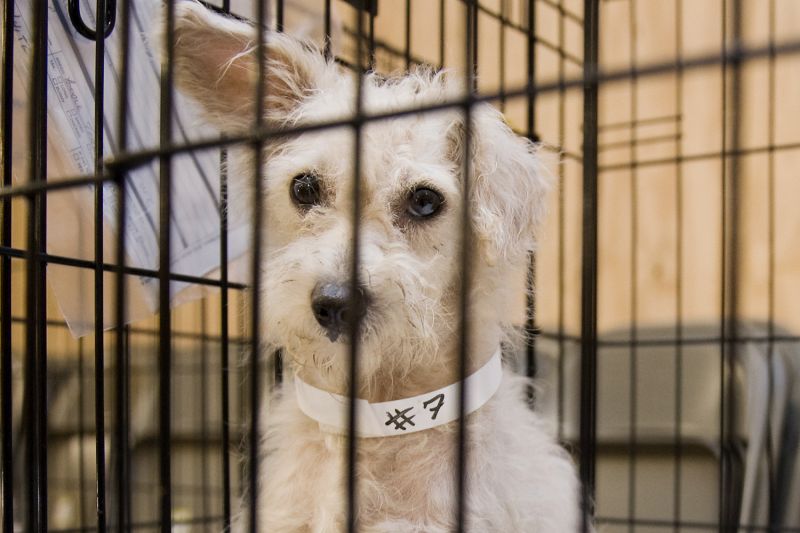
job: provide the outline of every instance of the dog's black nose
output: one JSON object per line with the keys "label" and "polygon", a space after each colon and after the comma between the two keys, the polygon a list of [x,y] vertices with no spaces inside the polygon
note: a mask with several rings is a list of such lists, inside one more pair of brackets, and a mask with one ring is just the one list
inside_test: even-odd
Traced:
{"label": "dog's black nose", "polygon": [[365,312],[364,292],[360,289],[352,296],[349,283],[342,284],[336,283],[318,283],[311,294],[311,304],[314,315],[318,323],[324,328],[329,339],[333,342],[342,334],[349,330],[351,321],[363,316]]}

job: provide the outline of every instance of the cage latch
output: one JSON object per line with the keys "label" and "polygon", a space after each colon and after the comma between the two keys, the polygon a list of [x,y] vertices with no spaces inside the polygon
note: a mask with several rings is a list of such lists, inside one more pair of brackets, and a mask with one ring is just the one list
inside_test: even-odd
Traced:
{"label": "cage latch", "polygon": [[[97,34],[95,30],[89,28],[85,23],[82,18],[80,10],[80,0],[68,0],[68,11],[70,19],[74,27],[79,34],[91,40],[96,40]],[[106,12],[105,17],[105,26],[103,34],[105,38],[109,37],[115,26],[116,12],[116,0],[105,0],[105,7]]]}

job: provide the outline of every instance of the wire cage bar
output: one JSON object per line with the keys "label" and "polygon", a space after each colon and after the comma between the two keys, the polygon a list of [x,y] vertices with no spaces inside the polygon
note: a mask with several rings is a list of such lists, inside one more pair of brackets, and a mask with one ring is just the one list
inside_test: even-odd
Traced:
{"label": "wire cage bar", "polygon": [[[502,110],[514,131],[539,144],[555,179],[546,226],[518,281],[520,346],[504,346],[505,359],[531,379],[529,402],[574,458],[581,480],[582,531],[800,531],[797,511],[800,392],[799,280],[788,235],[799,223],[791,202],[800,137],[790,118],[796,109],[799,10],[787,1],[715,0],[700,8],[686,0],[649,4],[643,0],[403,0],[226,0],[201,2],[210,9],[250,23],[257,29],[254,123],[245,133],[189,132],[175,87],[175,0],[159,1],[162,59],[140,66],[136,50],[144,39],[145,4],[128,0],[6,1],[3,7],[2,170],[0,246],[0,398],[3,531],[227,531],[240,519],[243,530],[260,531],[270,503],[258,491],[268,392],[280,387],[289,366],[263,333],[263,310],[280,304],[263,283],[271,236],[265,233],[268,144],[287,135],[348,129],[353,138],[349,293],[360,291],[365,127],[380,121],[448,110],[462,114],[465,152],[475,143],[474,107],[488,102]],[[265,118],[270,37],[295,31],[297,12],[312,17],[322,52],[355,77],[353,116],[291,127],[276,126]],[[468,531],[469,433],[465,418],[475,240],[470,217],[470,158],[464,156],[459,257],[458,320],[459,421],[454,436],[455,531]],[[86,166],[64,165],[53,145],[52,105],[66,94],[51,75],[65,53],[75,53],[90,45],[92,62],[81,73],[93,99],[80,121],[91,129],[92,155]],[[209,186],[215,268],[192,274],[174,256],[182,205],[175,185],[200,154],[210,155],[216,176]],[[409,71],[424,65],[460,70],[467,92],[456,100],[375,113],[364,100],[363,75]],[[360,531],[356,385],[352,385],[347,415],[344,529]],[[247,256],[236,251],[237,216],[229,150],[244,148],[252,155]],[[142,143],[134,106],[145,67],[158,75],[157,137]],[[130,231],[143,200],[135,193],[152,186],[154,262],[146,265],[132,257],[141,235]],[[86,338],[76,338],[58,282],[86,275],[90,284],[77,293],[89,315]],[[70,222],[86,215],[88,231],[74,248],[53,245],[61,214]],[[348,383],[359,384],[361,318],[349,321]],[[140,286],[154,287],[151,316],[132,317]],[[63,198],[90,190],[91,201],[79,215],[63,212]],[[64,51],[52,32],[67,29],[75,49]],[[173,305],[185,287],[204,297]]]}

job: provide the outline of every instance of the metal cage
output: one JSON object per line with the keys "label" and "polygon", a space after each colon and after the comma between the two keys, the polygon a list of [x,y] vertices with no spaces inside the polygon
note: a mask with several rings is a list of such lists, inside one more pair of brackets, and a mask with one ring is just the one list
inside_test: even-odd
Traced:
{"label": "metal cage", "polygon": [[[463,99],[404,113],[459,109],[468,117],[474,104],[488,101],[505,111],[513,128],[556,154],[553,172],[560,178],[544,239],[520,285],[526,346],[517,349],[520,369],[542,383],[531,396],[579,464],[584,511],[583,530],[624,531],[800,531],[798,468],[800,357],[798,273],[788,233],[798,226],[794,164],[800,152],[800,132],[790,124],[797,112],[800,9],[792,0],[672,0],[656,3],[638,0],[318,0],[323,45],[346,69],[391,72],[421,64],[461,67],[471,92]],[[136,83],[127,54],[137,35],[137,2],[122,0],[24,2],[5,0],[3,9],[2,146],[2,225],[0,249],[0,314],[3,531],[220,531],[230,527],[236,499],[244,495],[251,531],[257,520],[256,466],[262,393],[282,381],[281,353],[258,357],[261,285],[257,274],[241,284],[229,273],[227,148],[249,144],[258,156],[265,141],[278,134],[260,120],[250,135],[189,138],[173,123],[173,41],[175,0],[164,2],[164,60],[160,67],[159,135],[145,148],[130,149],[128,104]],[[52,179],[48,148],[48,106],[59,93],[47,74],[55,66],[47,27],[69,22],[74,40],[93,41],[96,60],[85,73],[92,89],[94,152],[89,171]],[[208,152],[219,161],[219,186],[214,192],[219,268],[213,275],[189,275],[174,267],[170,255],[176,200],[172,187],[178,156]],[[157,263],[151,268],[133,265],[126,253],[131,171],[152,165],[158,178]],[[47,202],[74,189],[93,191],[88,255],[53,252],[47,234],[59,220]],[[71,336],[47,281],[55,267],[92,276],[83,298],[92,318],[88,337]],[[127,319],[128,277],[157,283],[157,308],[170,310],[175,282],[208,288],[207,297],[131,324]],[[288,1],[253,1],[252,24],[284,31]],[[255,165],[250,271],[257,273],[261,258],[261,166]],[[366,122],[392,117],[365,114],[359,97],[353,118],[312,127],[350,126],[356,132],[355,175],[358,184],[360,130]],[[356,438],[349,438],[347,530],[355,532]],[[469,529],[464,523],[464,424],[458,438],[458,531]],[[115,64],[115,121],[109,121],[108,62]],[[27,92],[20,96],[17,66],[29,60]],[[21,42],[20,9],[29,9],[30,41]],[[350,348],[352,380],[357,381],[358,335]],[[231,14],[231,1],[207,2],[210,9]],[[342,14],[341,34],[332,39],[334,10]],[[352,283],[357,286],[358,245],[352,253]],[[355,208],[353,243],[359,243],[359,211]],[[106,40],[115,38],[120,55],[111,57]],[[467,345],[462,341],[460,375],[464,376]],[[355,402],[350,401],[350,428],[355,428]],[[460,240],[471,242],[467,218]],[[465,245],[461,265],[466,281],[468,264]],[[754,271],[747,254],[763,258]],[[107,136],[115,137],[114,153],[107,152]],[[753,434],[756,420],[765,420],[761,433]],[[711,270],[692,261],[700,253]],[[461,314],[461,338],[470,326]]]}

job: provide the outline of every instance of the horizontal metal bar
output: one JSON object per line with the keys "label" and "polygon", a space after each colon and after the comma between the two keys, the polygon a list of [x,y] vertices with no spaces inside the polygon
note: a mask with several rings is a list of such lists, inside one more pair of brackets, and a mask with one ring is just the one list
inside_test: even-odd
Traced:
{"label": "horizontal metal bar", "polygon": [[[664,143],[672,141],[681,141],[681,133],[674,133],[672,134],[668,134],[644,138],[635,138],[627,140],[617,141],[602,144],[597,148],[601,151],[632,147],[644,145]],[[638,167],[638,163],[634,165]]]}
{"label": "horizontal metal bar", "polygon": [[27,197],[36,195],[44,191],[54,191],[63,190],[90,185],[95,185],[109,181],[113,181],[115,178],[111,173],[105,172],[99,175],[92,174],[67,177],[58,181],[36,182],[29,182],[16,185],[3,187],[0,191],[0,199],[19,197]]}
{"label": "horizontal metal bar", "polygon": [[616,340],[602,340],[598,341],[598,346],[602,348],[619,347],[672,347],[690,345],[717,344],[718,345],[722,343],[731,344],[764,343],[789,343],[800,342],[800,336],[785,335],[769,336],[738,336],[718,336],[700,337],[656,339]]}
{"label": "horizontal metal bar", "polygon": [[[789,343],[800,342],[800,336],[792,335],[739,336],[734,337],[708,336],[671,338],[649,339],[631,339],[609,340],[598,339],[598,347],[604,348],[623,347],[673,347],[689,345],[732,343],[744,344],[749,343]],[[536,333],[536,337],[554,341],[567,342],[578,344],[583,341],[578,335],[560,334],[556,332],[540,331]]]}
{"label": "horizontal metal bar", "polygon": [[[391,112],[361,115],[345,120],[326,121],[292,127],[260,128],[249,134],[208,137],[185,143],[174,143],[135,152],[125,152],[107,162],[108,173],[99,176],[84,175],[48,183],[27,183],[0,189],[0,199],[38,194],[45,190],[56,190],[85,185],[95,185],[116,179],[110,169],[126,170],[146,164],[160,156],[258,142],[264,142],[285,136],[342,127],[348,127],[405,116],[462,108],[466,105],[473,105],[513,98],[581,88],[585,80],[581,78],[539,84],[533,87],[524,86],[509,90],[468,96],[464,98],[436,104],[403,109]],[[734,58],[753,60],[768,57],[773,49],[776,55],[800,54],[800,41],[793,41],[780,46],[743,49],[724,55],[709,55],[687,60],[682,63],[665,62],[643,67],[637,71],[617,70],[598,74],[594,77],[598,83],[622,81],[634,74],[639,77],[657,76],[681,68],[689,70],[701,68]],[[732,157],[765,152],[800,148],[800,143],[685,156],[681,157],[639,162],[636,166],[642,166],[703,159],[723,156]],[[601,166],[600,171],[629,168],[630,163]]]}
{"label": "horizontal metal bar", "polygon": [[[787,151],[800,149],[800,142],[760,146],[735,150],[718,151],[654,159],[603,165],[599,167],[599,172],[628,169],[633,166],[642,167],[674,164],[720,158],[738,157],[765,153]],[[28,183],[0,188],[0,199],[31,196],[49,191],[62,190],[101,183],[115,181],[115,176],[111,173],[106,172],[99,176],[91,175],[81,175],[56,181]],[[563,158],[580,162],[581,158],[580,154],[568,151],[559,146],[544,142],[544,148],[557,152]],[[188,144],[183,147],[175,147],[181,152],[201,149]],[[320,129],[333,126],[320,124]],[[622,144],[629,145],[631,141],[626,141]],[[239,139],[238,143],[248,142]],[[202,150],[210,147],[203,145]],[[342,127],[342,123],[334,126]],[[228,137],[219,139],[226,141]],[[520,131],[515,132],[524,136]],[[296,128],[291,132],[297,132]],[[151,157],[156,158],[157,154]]]}
{"label": "horizontal metal bar", "polygon": [[[189,525],[195,525],[210,524],[223,521],[223,517],[219,516],[213,516],[211,517],[199,517],[188,519],[171,519],[172,526]],[[53,528],[48,529],[48,533],[81,533],[96,532],[96,527],[92,526],[90,527],[68,528],[55,529]],[[132,530],[149,529],[153,529],[159,527],[161,521],[144,521],[128,524],[128,529]],[[115,531],[118,529],[114,526],[109,524],[108,531]]]}
{"label": "horizontal metal bar", "polygon": [[[718,531],[720,527],[718,523],[691,521],[679,521],[667,520],[636,518],[632,520],[627,518],[615,517],[605,517],[599,516],[595,518],[596,524],[623,525],[631,525],[655,527],[677,527],[690,529],[706,529],[710,531]],[[784,533],[800,533],[800,527],[792,527],[772,525],[738,524],[738,528],[745,531],[761,531],[773,533],[783,532]]]}
{"label": "horizontal metal bar", "polygon": [[[0,256],[8,256],[14,258],[30,260],[35,257],[46,263],[56,264],[94,270],[96,266],[96,261],[86,260],[46,253],[32,254],[25,250],[10,247],[0,246]],[[232,289],[245,289],[246,285],[239,283],[229,282],[225,284],[219,280],[169,272],[169,281],[185,282],[217,287],[225,286]],[[160,274],[159,270],[155,270],[128,266],[120,266],[115,264],[103,263],[101,268],[106,272],[117,272],[121,270],[123,274],[127,274],[151,278],[158,278]]]}
{"label": "horizontal metal bar", "polygon": [[570,20],[582,26],[584,21],[582,17],[571,11],[565,8],[560,4],[552,0],[537,0],[537,2],[548,6],[557,10],[565,19]]}
{"label": "horizontal metal bar", "polygon": [[699,56],[680,63],[672,61],[654,63],[636,70],[622,69],[605,72],[601,71],[587,78],[581,77],[568,80],[558,80],[532,86],[526,85],[510,90],[477,95],[469,94],[463,98],[435,104],[413,107],[382,113],[356,115],[350,119],[328,121],[291,127],[268,127],[258,128],[251,134],[209,138],[187,143],[177,143],[132,153],[122,154],[107,163],[109,167],[131,168],[148,162],[161,155],[182,153],[193,150],[235,145],[245,143],[264,142],[284,136],[341,127],[357,127],[365,123],[431,112],[450,110],[483,103],[489,103],[503,99],[536,95],[571,89],[582,89],[585,82],[609,83],[625,80],[635,75],[640,78],[655,76],[673,71],[677,68],[692,70],[733,60],[743,61],[768,57],[772,54],[787,55],[800,53],[800,39],[776,46],[734,49],[725,54],[715,54]]}
{"label": "horizontal metal bar", "polygon": [[[213,335],[205,333],[182,331],[173,329],[173,337],[178,338],[195,340],[205,342],[223,342],[226,340],[220,335]],[[128,330],[131,335],[142,335],[154,337],[158,336],[157,330],[138,327],[128,326]],[[68,329],[68,324],[62,320],[48,319],[46,323],[47,328]],[[227,336],[227,342],[236,345],[243,345],[249,342],[249,338]],[[25,323],[25,317],[13,316],[10,323],[24,325]],[[177,368],[181,364],[176,364]]]}
{"label": "horizontal metal bar", "polygon": [[670,122],[681,122],[682,118],[679,114],[677,115],[671,115],[646,118],[642,119],[640,118],[633,121],[625,121],[608,123],[603,125],[599,125],[598,128],[600,132],[617,129],[633,128],[634,127],[659,123]]}
{"label": "horizontal metal bar", "polygon": [[[688,337],[659,339],[615,340],[598,340],[598,346],[603,348],[624,347],[673,347],[691,345],[716,344],[723,342],[735,342],[740,344],[753,343],[800,343],[800,336],[784,335],[764,336],[738,336],[734,338],[722,338],[718,336]],[[202,333],[173,330],[173,337],[209,342],[222,342],[222,336]],[[555,341],[560,341],[574,343],[580,343],[582,339],[577,335],[562,334],[541,330],[535,333],[535,337]],[[157,336],[159,331],[144,328],[130,327],[130,334],[137,335]],[[50,319],[46,323],[48,328],[68,328],[67,324],[62,321]],[[245,337],[229,337],[228,341],[233,344],[244,345],[250,341]],[[10,321],[15,324],[25,324],[24,317],[14,316]],[[243,291],[247,286],[231,287]]]}
{"label": "horizontal metal bar", "polygon": [[599,167],[600,172],[616,170],[625,170],[634,166],[638,168],[652,166],[656,166],[670,164],[676,164],[721,158],[736,158],[749,155],[795,150],[800,149],[800,142],[761,146],[749,148],[745,148],[686,155],[678,155],[671,157],[635,161],[605,165]]}

